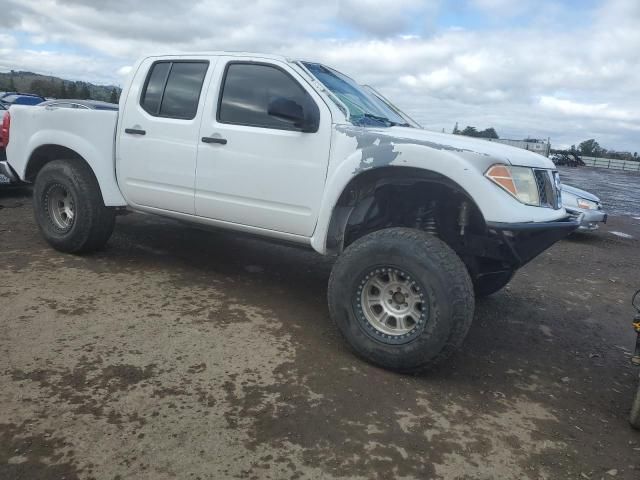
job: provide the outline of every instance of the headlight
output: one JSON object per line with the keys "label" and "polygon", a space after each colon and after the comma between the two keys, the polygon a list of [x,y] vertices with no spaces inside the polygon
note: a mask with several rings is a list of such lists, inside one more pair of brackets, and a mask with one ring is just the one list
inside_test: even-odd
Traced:
{"label": "headlight", "polygon": [[598,208],[598,204],[596,202],[582,198],[577,198],[577,204],[579,208],[584,209],[596,209]]}
{"label": "headlight", "polygon": [[497,164],[490,167],[485,176],[514,197],[522,203],[536,206],[540,206],[540,197],[536,180],[533,170],[527,167],[517,167]]}

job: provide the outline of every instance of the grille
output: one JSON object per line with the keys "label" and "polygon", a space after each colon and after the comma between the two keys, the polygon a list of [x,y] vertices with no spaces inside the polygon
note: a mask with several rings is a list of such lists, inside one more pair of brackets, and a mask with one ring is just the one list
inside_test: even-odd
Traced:
{"label": "grille", "polygon": [[561,198],[559,186],[559,180],[558,173],[548,170],[538,169],[534,169],[534,175],[536,180],[540,201],[540,206],[549,207],[555,209],[561,208]]}

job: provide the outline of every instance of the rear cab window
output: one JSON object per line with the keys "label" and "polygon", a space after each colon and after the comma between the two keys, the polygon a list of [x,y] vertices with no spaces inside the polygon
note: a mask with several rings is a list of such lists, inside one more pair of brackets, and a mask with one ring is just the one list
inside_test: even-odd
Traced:
{"label": "rear cab window", "polygon": [[150,69],[140,99],[140,106],[150,115],[159,117],[189,120],[195,118],[197,112],[203,84],[209,65],[209,61],[195,60],[165,60],[155,62]]}

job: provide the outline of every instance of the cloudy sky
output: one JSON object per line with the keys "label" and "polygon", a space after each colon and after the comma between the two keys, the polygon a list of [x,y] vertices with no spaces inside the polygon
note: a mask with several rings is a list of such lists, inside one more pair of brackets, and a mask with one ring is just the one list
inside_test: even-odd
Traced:
{"label": "cloudy sky", "polygon": [[451,131],[455,123],[483,128],[494,126],[503,138],[550,137],[554,146],[566,146],[594,137],[606,148],[640,152],[640,0],[325,0],[321,1],[269,0],[220,1],[211,0],[0,0],[0,70],[28,70],[74,79],[123,85],[130,65],[144,53],[172,53],[178,51],[231,50],[263,51],[322,61],[383,92],[428,129]]}

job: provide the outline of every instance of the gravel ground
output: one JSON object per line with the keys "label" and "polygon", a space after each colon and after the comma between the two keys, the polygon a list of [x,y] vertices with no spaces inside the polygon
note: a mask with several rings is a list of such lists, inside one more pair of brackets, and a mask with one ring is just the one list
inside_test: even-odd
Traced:
{"label": "gravel ground", "polygon": [[[0,190],[0,479],[129,479],[316,478],[561,479],[640,478],[640,433],[629,429],[626,419],[638,373],[628,364],[632,345],[630,296],[640,285],[640,220],[613,214],[609,224],[593,235],[576,235],[561,242],[520,271],[507,289],[478,303],[474,324],[462,351],[441,368],[421,376],[403,376],[375,368],[357,359],[347,348],[328,318],[325,296],[331,261],[311,252],[224,233],[205,232],[152,216],[133,214],[118,218],[116,231],[105,251],[91,256],[68,256],[53,251],[42,241],[33,222],[28,190]],[[610,231],[623,231],[633,238],[616,237]],[[593,188],[608,203],[607,191]]]}

